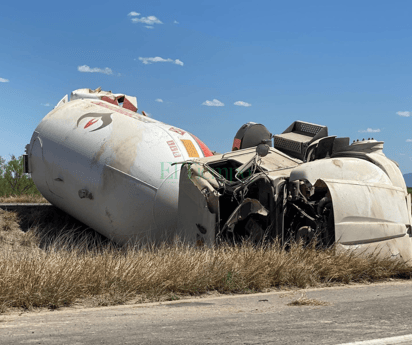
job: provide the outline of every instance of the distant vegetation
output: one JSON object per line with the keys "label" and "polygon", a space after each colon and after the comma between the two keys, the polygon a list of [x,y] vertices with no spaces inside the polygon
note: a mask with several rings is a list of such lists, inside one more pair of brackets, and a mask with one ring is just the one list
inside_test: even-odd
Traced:
{"label": "distant vegetation", "polygon": [[23,173],[23,157],[22,155],[18,157],[11,155],[10,159],[7,161],[0,156],[0,198],[8,197],[12,196],[17,197],[26,196],[40,196],[41,194],[38,190],[34,184],[32,180],[28,175]]}
{"label": "distant vegetation", "polygon": [[407,187],[408,193],[412,194],[412,187]]}

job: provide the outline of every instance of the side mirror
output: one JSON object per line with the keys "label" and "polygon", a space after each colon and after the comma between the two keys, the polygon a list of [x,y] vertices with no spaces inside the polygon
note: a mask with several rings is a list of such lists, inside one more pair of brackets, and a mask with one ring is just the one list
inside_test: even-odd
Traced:
{"label": "side mirror", "polygon": [[256,152],[259,157],[264,157],[268,154],[270,147],[266,144],[260,143],[256,148]]}

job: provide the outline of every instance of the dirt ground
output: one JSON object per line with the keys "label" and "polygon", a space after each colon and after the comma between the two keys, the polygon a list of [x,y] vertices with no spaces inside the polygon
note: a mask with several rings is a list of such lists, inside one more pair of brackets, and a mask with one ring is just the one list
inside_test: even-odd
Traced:
{"label": "dirt ground", "polygon": [[74,240],[82,240],[82,237],[95,237],[102,241],[108,241],[106,238],[84,224],[57,208],[51,205],[32,205],[12,208],[3,206],[0,207],[0,249],[10,248],[19,249],[38,247],[43,247],[47,242],[51,242],[63,234],[70,233]]}

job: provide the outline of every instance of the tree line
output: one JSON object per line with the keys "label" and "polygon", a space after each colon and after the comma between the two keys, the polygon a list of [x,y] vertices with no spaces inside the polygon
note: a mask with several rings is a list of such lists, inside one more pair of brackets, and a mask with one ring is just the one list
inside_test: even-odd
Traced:
{"label": "tree line", "polygon": [[15,155],[11,155],[9,160],[7,161],[0,156],[0,197],[15,196],[24,195],[22,194],[31,195],[40,194],[29,174],[24,174],[23,161],[23,155],[16,157]]}

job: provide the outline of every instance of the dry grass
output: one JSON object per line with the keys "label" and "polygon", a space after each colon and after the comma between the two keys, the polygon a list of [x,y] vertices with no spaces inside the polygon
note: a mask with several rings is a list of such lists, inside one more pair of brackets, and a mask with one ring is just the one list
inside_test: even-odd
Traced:
{"label": "dry grass", "polygon": [[29,231],[25,232],[21,231],[20,225],[18,222],[18,214],[15,212],[7,212],[0,209],[0,250],[7,248],[12,248],[16,252],[25,251],[29,249],[29,248],[38,251],[39,243],[37,234],[33,231]]}
{"label": "dry grass", "polygon": [[[0,236],[8,236],[14,231],[14,237],[0,243],[0,311],[13,307],[29,309],[35,307],[55,308],[81,303],[89,305],[109,305],[126,303],[131,300],[140,301],[171,300],[190,295],[197,295],[212,291],[223,293],[251,293],[276,288],[303,288],[355,282],[369,282],[392,278],[412,278],[412,268],[397,260],[379,258],[377,254],[362,257],[353,253],[338,251],[333,248],[321,250],[314,246],[305,248],[293,243],[288,251],[275,244],[257,247],[249,243],[236,246],[224,245],[212,248],[197,248],[178,242],[168,245],[119,248],[54,208],[34,212],[30,217],[3,211],[1,217]],[[19,224],[25,224],[26,234],[18,228]],[[61,231],[63,222],[67,226]],[[299,303],[305,303],[302,298]]]}
{"label": "dry grass", "polygon": [[295,300],[294,300],[287,304],[289,306],[327,306],[331,304],[328,302],[323,301],[315,299],[311,299],[307,297],[305,292],[303,292],[299,298]]}
{"label": "dry grass", "polygon": [[23,195],[15,196],[11,195],[13,196],[1,197],[0,198],[0,203],[48,203],[48,201],[41,195]]}

